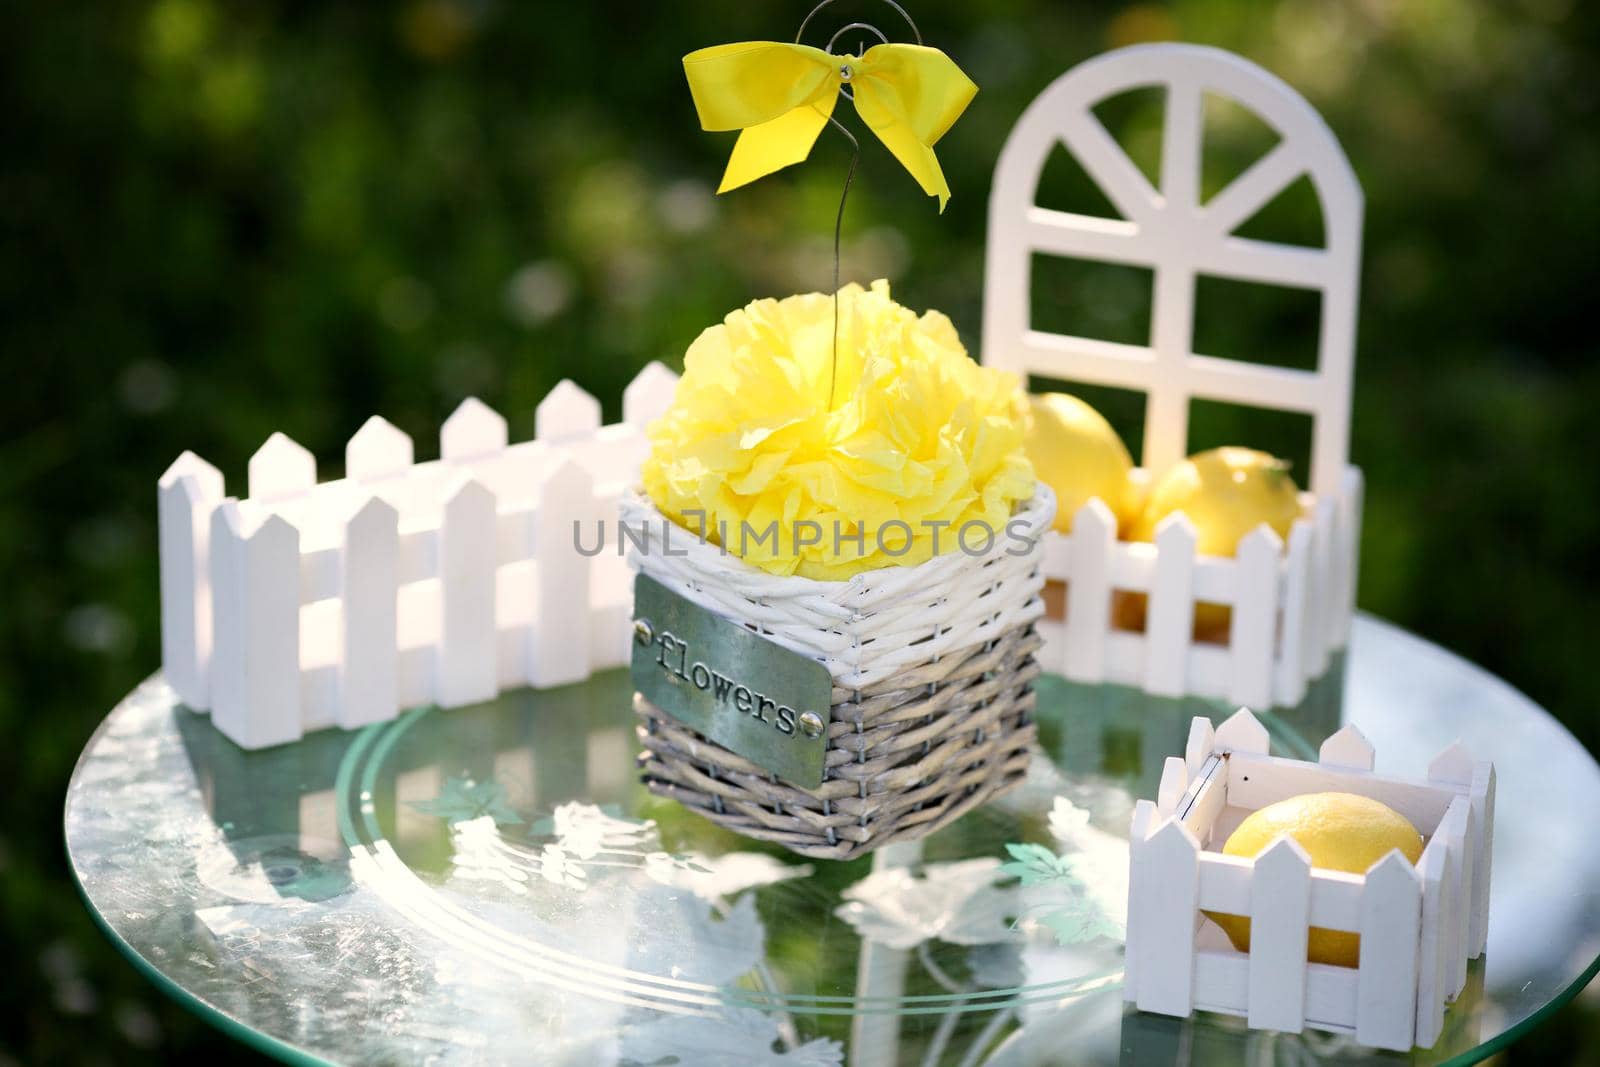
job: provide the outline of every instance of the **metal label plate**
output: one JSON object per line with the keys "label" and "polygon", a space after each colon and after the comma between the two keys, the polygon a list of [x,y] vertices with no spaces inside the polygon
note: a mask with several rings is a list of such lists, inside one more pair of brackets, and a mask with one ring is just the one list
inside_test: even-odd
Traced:
{"label": "metal label plate", "polygon": [[638,574],[634,586],[634,638],[630,668],[635,689],[658,708],[712,740],[793,785],[813,790],[822,783],[832,691],[831,678],[825,666],[693,603],[644,574]]}

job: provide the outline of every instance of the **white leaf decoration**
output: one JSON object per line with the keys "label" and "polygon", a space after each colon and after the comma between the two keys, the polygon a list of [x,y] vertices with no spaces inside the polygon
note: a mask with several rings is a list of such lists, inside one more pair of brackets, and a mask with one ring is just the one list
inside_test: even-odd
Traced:
{"label": "white leaf decoration", "polygon": [[844,1046],[832,1039],[815,1039],[786,1052],[775,1049],[779,1034],[776,1021],[766,1013],[751,1009],[728,1009],[716,1016],[666,1016],[624,1029],[620,1042],[620,1059],[625,1063],[651,1064],[664,1061],[684,1064],[738,1063],[743,1067],[838,1067],[844,1063]]}
{"label": "white leaf decoration", "polygon": [[737,852],[711,858],[692,852],[675,858],[661,851],[646,857],[645,869],[648,876],[662,884],[686,889],[705,899],[732,897],[747,889],[810,876],[813,870],[811,865],[786,865],[773,857],[759,853]]}
{"label": "white leaf decoration", "polygon": [[909,949],[926,940],[938,939],[957,944],[976,945],[1019,940],[1024,936],[1013,925],[1023,906],[1016,887],[999,887],[994,884],[1001,876],[999,859],[982,858],[956,862],[927,864],[919,876],[907,868],[892,868],[875,872],[842,892],[846,902],[834,914],[850,924],[862,938],[900,949]]}
{"label": "white leaf decoration", "polygon": [[656,847],[655,823],[627,820],[609,815],[596,805],[576,802],[560,805],[553,815],[554,833],[561,847],[581,859],[592,859],[603,850],[652,849]]}

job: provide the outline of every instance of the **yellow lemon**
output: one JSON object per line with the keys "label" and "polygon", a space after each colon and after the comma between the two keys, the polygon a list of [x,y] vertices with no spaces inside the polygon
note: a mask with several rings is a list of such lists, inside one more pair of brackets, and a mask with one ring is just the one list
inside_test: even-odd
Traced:
{"label": "yellow lemon", "polygon": [[[1396,848],[1414,865],[1420,858],[1424,842],[1412,824],[1389,806],[1367,797],[1337,791],[1296,796],[1264,807],[1250,814],[1226,840],[1223,853],[1252,859],[1286,833],[1304,849],[1314,867],[1361,874]],[[1354,933],[1313,927],[1309,933],[1308,958],[1315,962],[1351,967],[1358,965],[1360,937]],[[1250,920],[1244,916],[1207,912],[1240,951],[1250,951]]]}
{"label": "yellow lemon", "polygon": [[1135,518],[1137,497],[1129,478],[1134,465],[1127,449],[1111,425],[1091,406],[1075,396],[1062,393],[1031,395],[1024,436],[1025,449],[1038,478],[1050,486],[1057,498],[1056,530],[1069,532],[1076,512],[1092,497],[1099,497],[1109,507],[1121,526]]}
{"label": "yellow lemon", "polygon": [[1239,447],[1223,447],[1193,455],[1167,470],[1152,487],[1143,511],[1133,526],[1130,540],[1154,541],[1156,528],[1167,516],[1181,511],[1195,527],[1200,554],[1232,557],[1240,540],[1264,522],[1285,539],[1300,511],[1299,492],[1286,463],[1264,452]]}
{"label": "yellow lemon", "polygon": [[[1141,513],[1131,525],[1128,540],[1154,541],[1157,527],[1168,515],[1182,512],[1195,528],[1199,554],[1232,557],[1240,540],[1264,522],[1285,540],[1300,513],[1299,491],[1285,462],[1265,452],[1236,447],[1222,447],[1194,455],[1173,466],[1151,487]],[[1196,610],[1194,632],[1196,640],[1223,641],[1227,637],[1231,613],[1225,605],[1199,604]],[[1118,626],[1129,629],[1143,629],[1144,597],[1126,598],[1117,607]]]}

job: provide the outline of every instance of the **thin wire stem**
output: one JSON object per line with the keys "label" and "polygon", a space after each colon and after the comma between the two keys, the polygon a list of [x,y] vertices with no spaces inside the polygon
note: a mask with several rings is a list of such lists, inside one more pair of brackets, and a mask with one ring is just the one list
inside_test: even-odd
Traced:
{"label": "thin wire stem", "polygon": [[[852,144],[852,157],[841,194],[835,225],[833,248],[833,337],[827,410],[831,412],[835,401],[839,332],[839,302],[842,226],[846,202],[860,158],[859,140],[841,123],[830,115],[829,123],[843,134]],[[888,37],[877,27],[865,22],[851,22],[835,33],[825,46],[830,53],[842,36],[853,30],[862,30],[878,38],[879,42],[888,43]],[[907,23],[918,45],[923,43],[919,27],[903,6],[895,0],[881,0]],[[837,0],[820,0],[802,21],[795,39],[799,44],[814,17]],[[841,87],[840,94],[853,101],[855,97],[848,87]],[[858,50],[858,57],[865,52],[864,43]]]}
{"label": "thin wire stem", "polygon": [[833,339],[827,410],[831,412],[834,406],[837,370],[840,318],[839,309],[842,227],[846,203],[860,157],[860,147],[858,139],[838,120],[830,116],[829,123],[840,131],[852,144],[852,156],[843,187],[836,217],[833,245]]}

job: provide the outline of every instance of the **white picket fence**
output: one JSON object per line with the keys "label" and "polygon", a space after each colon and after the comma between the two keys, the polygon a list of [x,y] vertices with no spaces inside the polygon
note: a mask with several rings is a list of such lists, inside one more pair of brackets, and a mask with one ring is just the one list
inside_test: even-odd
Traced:
{"label": "white picket fence", "polygon": [[[1252,1028],[1297,1032],[1309,1028],[1352,1034],[1361,1044],[1403,1051],[1433,1045],[1442,1031],[1444,1007],[1463,990],[1468,959],[1481,955],[1486,940],[1495,783],[1492,763],[1474,761],[1458,743],[1436,756],[1424,782],[1375,775],[1371,745],[1350,725],[1323,743],[1318,764],[1270,757],[1267,731],[1249,711],[1241,710],[1214,731],[1208,719],[1194,719],[1185,757],[1169,757],[1155,802],[1139,800],[1132,819],[1125,998],[1142,1010],[1184,1017],[1198,1009],[1244,1016]],[[1291,796],[1322,791],[1350,792],[1380,800],[1408,819],[1426,838],[1418,865],[1393,852],[1360,875],[1313,868],[1301,847],[1284,837],[1252,861],[1220,852],[1229,833],[1251,811]],[[1360,934],[1359,966],[1352,968],[1307,962],[1307,937],[1312,926]],[[1251,921],[1250,951],[1241,954],[1202,911],[1248,916]]]}
{"label": "white picket fence", "polygon": [[599,402],[568,381],[557,386],[536,409],[535,440],[509,445],[506,420],[474,398],[464,402],[441,428],[439,460],[415,464],[411,439],[381,418],[370,419],[346,446],[346,477],[318,484],[313,456],[289,438],[275,433],[249,461],[247,499],[227,497],[220,472],[187,452],[162,475],[158,491],[164,674],[187,706],[211,713],[217,728],[246,749],[296,740],[308,731],[335,725],[352,728],[393,717],[402,708],[432,703],[453,707],[490,699],[504,687],[562,685],[627,661],[632,577],[617,547],[616,500],[636,480],[647,446],[642,427],[670,404],[677,376],[653,363],[624,392],[624,422],[602,427]]}
{"label": "white picket fence", "polygon": [[[1216,48],[1152,43],[1094,57],[1058,78],[1035,99],[1010,133],[997,164],[989,207],[982,354],[985,363],[1025,374],[1140,391],[1146,396],[1142,461],[1157,476],[1187,454],[1190,404],[1196,398],[1311,415],[1313,422],[1306,516],[1271,561],[1267,534],[1246,540],[1235,560],[1194,556],[1192,531],[1168,527],[1155,547],[1116,543],[1108,511],[1076,519],[1072,536],[1047,545],[1048,576],[1068,583],[1066,623],[1046,626],[1045,666],[1077,681],[1134,684],[1156,695],[1222,697],[1257,706],[1294,705],[1329,664],[1329,652],[1345,646],[1353,611],[1361,510],[1361,474],[1347,463],[1363,206],[1360,186],[1336,139],[1313,108],[1287,84],[1249,61]],[[1321,296],[1316,368],[1308,370],[1264,365],[1195,352],[1195,297],[1200,275],[1315,291]],[[1035,255],[1141,266],[1152,271],[1150,342],[1137,345],[1035,329],[1031,320]],[[1280,135],[1279,143],[1222,191],[1203,201],[1200,184],[1205,96],[1232,99]],[[1152,184],[1098,119],[1093,108],[1108,98],[1146,86],[1165,92],[1160,181]],[[1239,238],[1234,231],[1302,175],[1310,179],[1322,211],[1326,238],[1319,248]],[[1071,153],[1120,217],[1102,218],[1045,208],[1036,203],[1040,174],[1058,147]],[[1188,624],[1195,599],[1235,606],[1228,646],[1195,645]],[[1114,589],[1151,594],[1147,633],[1139,636],[1112,629],[1110,600]]]}
{"label": "white picket fence", "polygon": [[[1265,524],[1242,540],[1234,557],[1197,555],[1195,529],[1181,513],[1166,520],[1153,543],[1119,541],[1115,517],[1103,502],[1095,498],[1078,510],[1070,534],[1047,533],[1044,548],[1045,577],[1066,583],[1065,618],[1040,620],[1045,644],[1039,655],[1043,668],[1079,682],[1127,684],[1161,696],[1191,695],[1258,707],[1298,705],[1310,683],[1328,668],[1332,654],[1346,644],[1355,605],[1355,579],[1363,490],[1360,471],[1348,467],[1343,489],[1335,500],[1302,494],[1303,516],[1292,525],[1287,545]],[[1197,603],[1224,604],[1232,609],[1227,643],[1194,640],[1193,622]],[[1143,632],[1115,628],[1112,608],[1118,593],[1140,593],[1149,597]]]}

